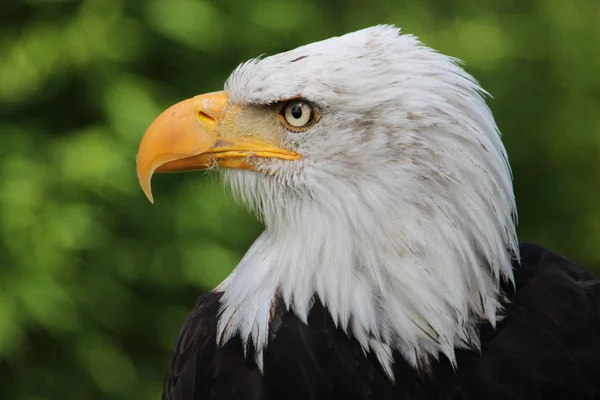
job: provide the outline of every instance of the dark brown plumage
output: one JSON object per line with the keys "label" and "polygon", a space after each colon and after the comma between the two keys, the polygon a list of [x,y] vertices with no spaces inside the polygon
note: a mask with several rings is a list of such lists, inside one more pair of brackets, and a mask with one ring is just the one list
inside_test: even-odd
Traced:
{"label": "dark brown plumage", "polygon": [[316,299],[306,326],[281,306],[274,313],[271,323],[271,338],[264,354],[264,376],[260,373],[253,361],[251,347],[246,359],[239,335],[221,347],[217,347],[216,326],[221,294],[210,292],[201,296],[181,329],[170,363],[164,389],[163,400],[206,400],[344,399],[353,400],[382,399],[413,400],[436,399],[458,400],[481,399],[497,400],[538,399],[600,399],[600,283],[569,259],[533,244],[521,244],[521,265],[514,265],[516,290],[509,286],[504,287],[508,300],[503,319],[495,329],[487,325],[481,325],[482,352],[458,351],[456,371],[444,357],[433,364],[430,372],[416,371],[399,355],[395,353],[394,374],[397,382],[391,383],[373,356],[364,354],[358,342],[336,328],[326,308]]}

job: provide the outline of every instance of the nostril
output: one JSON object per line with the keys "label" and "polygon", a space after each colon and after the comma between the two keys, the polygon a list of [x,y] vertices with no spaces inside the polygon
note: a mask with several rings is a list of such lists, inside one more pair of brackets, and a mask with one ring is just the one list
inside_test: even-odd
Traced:
{"label": "nostril", "polygon": [[201,110],[198,111],[198,119],[204,122],[215,122],[214,118],[207,113]]}
{"label": "nostril", "polygon": [[197,121],[206,128],[214,129],[220,122],[225,115],[228,103],[227,95],[221,92],[195,96],[193,99],[193,108]]}
{"label": "nostril", "polygon": [[206,129],[211,130],[215,128],[217,124],[217,122],[214,117],[213,117],[204,111],[198,109],[197,114],[197,119],[202,126]]}
{"label": "nostril", "polygon": [[193,106],[198,119],[210,121],[219,121],[223,115],[228,103],[228,99],[226,94],[222,92],[216,92],[202,95],[198,95],[193,98]]}
{"label": "nostril", "polygon": [[198,113],[199,118],[206,119],[214,119],[208,115],[208,114],[201,110],[199,110]]}

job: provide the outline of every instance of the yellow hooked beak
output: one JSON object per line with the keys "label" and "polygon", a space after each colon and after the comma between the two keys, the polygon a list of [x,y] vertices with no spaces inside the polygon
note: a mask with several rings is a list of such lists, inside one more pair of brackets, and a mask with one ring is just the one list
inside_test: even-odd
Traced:
{"label": "yellow hooked beak", "polygon": [[153,121],[142,138],[136,159],[138,180],[145,194],[152,203],[151,178],[155,172],[174,172],[195,170],[217,166],[229,168],[254,169],[251,158],[277,158],[287,160],[301,159],[300,155],[277,146],[274,139],[264,135],[247,134],[238,124],[240,107],[230,105],[226,92],[216,92],[193,97],[171,106]]}

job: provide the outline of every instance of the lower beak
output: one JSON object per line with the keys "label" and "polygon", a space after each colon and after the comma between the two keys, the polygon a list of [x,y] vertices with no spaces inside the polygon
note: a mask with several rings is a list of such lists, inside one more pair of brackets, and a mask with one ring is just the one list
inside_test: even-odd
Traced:
{"label": "lower beak", "polygon": [[137,173],[139,182],[148,199],[153,203],[151,188],[151,178],[155,172],[172,172],[196,170],[216,166],[231,168],[254,169],[251,158],[264,157],[292,160],[302,158],[299,155],[266,142],[238,132],[232,132],[231,124],[222,124],[228,115],[235,111],[229,102],[226,92],[215,92],[194,97],[175,104],[169,108],[153,121],[142,138],[137,155]]}

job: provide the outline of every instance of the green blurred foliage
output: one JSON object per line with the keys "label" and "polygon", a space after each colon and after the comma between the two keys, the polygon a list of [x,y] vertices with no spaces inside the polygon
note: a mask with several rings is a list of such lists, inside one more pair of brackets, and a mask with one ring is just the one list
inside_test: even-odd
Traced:
{"label": "green blurred foliage", "polygon": [[501,1],[455,0],[351,1],[292,0],[152,0],[146,1],[124,0],[18,0],[1,2],[0,13],[0,399],[157,399],[174,337],[198,293],[217,284],[230,272],[262,227],[228,197],[215,180],[201,173],[155,177],[156,206],[149,205],[135,181],[135,157],[138,143],[147,125],[168,105],[198,93],[218,90],[236,64],[263,53],[271,54],[307,43],[379,23],[394,23],[443,52],[460,58],[494,98],[489,101],[504,136],[513,167],[519,209],[521,238],[547,245],[600,272],[600,4],[598,0],[505,0]]}

